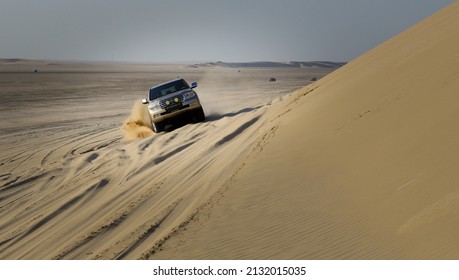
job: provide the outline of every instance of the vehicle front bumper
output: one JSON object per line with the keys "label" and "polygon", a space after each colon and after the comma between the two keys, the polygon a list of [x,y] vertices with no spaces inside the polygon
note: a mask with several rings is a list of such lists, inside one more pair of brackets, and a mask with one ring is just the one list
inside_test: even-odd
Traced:
{"label": "vehicle front bumper", "polygon": [[[176,117],[185,113],[189,113],[190,112],[201,108],[200,102],[198,98],[193,98],[183,102],[179,105],[176,105],[164,108],[152,110],[148,109],[150,117],[152,123],[156,123],[161,122],[168,119]],[[176,106],[175,110],[174,110],[173,106]]]}

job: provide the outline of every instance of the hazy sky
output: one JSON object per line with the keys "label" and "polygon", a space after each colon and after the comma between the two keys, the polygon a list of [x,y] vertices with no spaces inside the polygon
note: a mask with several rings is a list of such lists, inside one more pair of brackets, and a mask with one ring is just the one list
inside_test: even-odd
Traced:
{"label": "hazy sky", "polygon": [[7,58],[106,60],[161,62],[224,61],[231,62],[254,61],[324,60],[339,61],[349,61],[444,7],[454,0],[227,0],[49,0],[0,0],[0,57]]}

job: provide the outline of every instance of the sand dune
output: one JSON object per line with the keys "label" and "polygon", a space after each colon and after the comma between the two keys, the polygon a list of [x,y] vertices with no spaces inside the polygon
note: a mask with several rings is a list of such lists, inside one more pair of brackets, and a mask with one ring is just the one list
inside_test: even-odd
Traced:
{"label": "sand dune", "polygon": [[224,194],[213,199],[213,203],[201,210],[192,223],[163,246],[163,250],[154,258],[307,259],[459,259],[459,245],[457,216],[459,212],[459,97],[457,93],[459,89],[459,1],[450,6],[334,72],[317,83],[296,92],[277,111],[272,113],[254,149],[244,162],[244,167],[230,181]]}

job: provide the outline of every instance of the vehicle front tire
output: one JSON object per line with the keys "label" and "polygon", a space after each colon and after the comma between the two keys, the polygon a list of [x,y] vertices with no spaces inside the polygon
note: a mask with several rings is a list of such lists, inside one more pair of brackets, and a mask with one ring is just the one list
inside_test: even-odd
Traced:
{"label": "vehicle front tire", "polygon": [[194,115],[197,123],[198,122],[204,122],[206,119],[204,112],[202,108],[202,107],[198,109],[194,112]]}
{"label": "vehicle front tire", "polygon": [[157,122],[159,123],[152,123],[152,128],[155,133],[158,133],[164,130],[165,127],[163,123],[161,122]]}

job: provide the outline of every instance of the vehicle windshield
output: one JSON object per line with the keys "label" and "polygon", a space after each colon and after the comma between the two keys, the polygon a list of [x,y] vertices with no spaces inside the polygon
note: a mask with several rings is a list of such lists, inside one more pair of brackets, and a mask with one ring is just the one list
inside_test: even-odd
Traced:
{"label": "vehicle windshield", "polygon": [[190,88],[188,84],[182,79],[157,87],[151,88],[149,94],[149,100],[153,100],[166,95],[183,90],[184,89]]}

